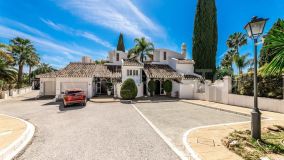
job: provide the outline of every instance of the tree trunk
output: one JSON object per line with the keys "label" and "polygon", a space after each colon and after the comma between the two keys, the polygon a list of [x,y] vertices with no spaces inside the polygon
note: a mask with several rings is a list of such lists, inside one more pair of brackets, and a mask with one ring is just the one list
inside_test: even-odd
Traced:
{"label": "tree trunk", "polygon": [[23,69],[23,65],[21,64],[19,64],[18,77],[18,88],[21,88],[22,86],[22,79]]}
{"label": "tree trunk", "polygon": [[29,67],[29,84],[31,84],[31,71],[32,67],[30,65]]}

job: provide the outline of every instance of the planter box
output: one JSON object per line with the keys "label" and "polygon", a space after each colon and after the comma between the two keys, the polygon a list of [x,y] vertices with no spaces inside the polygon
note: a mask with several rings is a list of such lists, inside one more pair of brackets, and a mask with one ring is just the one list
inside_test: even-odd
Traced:
{"label": "planter box", "polygon": [[7,99],[9,96],[9,91],[2,91],[0,97],[2,99]]}
{"label": "planter box", "polygon": [[26,90],[25,88],[21,88],[19,89],[18,90],[18,94],[21,95],[26,93],[25,89]]}
{"label": "planter box", "polygon": [[17,96],[19,91],[17,90],[19,89],[14,89],[10,90],[10,91],[9,95],[13,97]]}

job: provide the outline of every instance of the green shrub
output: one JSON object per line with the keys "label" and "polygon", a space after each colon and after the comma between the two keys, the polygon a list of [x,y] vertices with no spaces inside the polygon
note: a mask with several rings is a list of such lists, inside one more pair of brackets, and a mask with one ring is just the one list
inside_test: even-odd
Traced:
{"label": "green shrub", "polygon": [[122,85],[120,92],[121,97],[123,98],[121,99],[131,100],[129,99],[134,99],[137,95],[138,90],[134,80],[130,78],[126,80],[125,80],[123,84]]}
{"label": "green shrub", "polygon": [[152,80],[151,79],[148,83],[148,91],[150,92],[150,96],[153,96],[155,89],[155,82]]}
{"label": "green shrub", "polygon": [[[283,80],[281,76],[268,76],[266,77],[258,75],[258,96],[260,97],[264,97],[282,99],[283,97],[283,87],[282,89],[283,84]],[[253,78],[253,74],[249,73],[248,74],[244,74],[236,78],[233,84],[233,93],[243,95],[253,96],[254,95],[253,82],[254,84]]]}
{"label": "green shrub", "polygon": [[164,83],[164,89],[167,94],[170,94],[172,91],[172,81],[168,80],[167,79]]}

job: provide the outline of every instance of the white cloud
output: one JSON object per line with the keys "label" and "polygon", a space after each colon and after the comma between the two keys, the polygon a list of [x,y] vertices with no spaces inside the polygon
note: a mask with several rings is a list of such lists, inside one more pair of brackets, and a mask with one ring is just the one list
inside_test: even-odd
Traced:
{"label": "white cloud", "polygon": [[17,36],[29,39],[34,43],[35,43],[38,48],[47,52],[54,53],[58,53],[58,55],[62,55],[71,60],[77,59],[74,57],[76,56],[81,56],[91,54],[89,53],[84,53],[79,50],[72,49],[75,47],[73,46],[67,46],[55,41],[47,40],[45,38],[41,38],[37,36],[33,36],[29,34],[4,26],[0,26],[0,37],[8,39],[11,39],[17,37]]}
{"label": "white cloud", "polygon": [[111,29],[118,32],[122,32],[129,35],[137,37],[143,36],[150,39],[148,32],[149,33],[164,36],[163,29],[156,24],[145,15],[129,0],[79,0],[81,1],[75,0],[56,0],[55,2],[60,6],[65,9],[69,11],[73,14],[78,16],[88,22],[96,25],[100,25]]}
{"label": "white cloud", "polygon": [[14,27],[20,30],[24,30],[29,33],[33,35],[36,35],[44,38],[51,39],[53,39],[50,36],[37,29],[31,27],[25,24],[12,20],[4,18],[0,18],[0,22],[4,24],[6,25],[4,26],[9,26]]}
{"label": "white cloud", "polygon": [[46,20],[42,18],[40,19],[49,26],[56,30],[64,32],[71,35],[83,37],[95,42],[105,47],[112,49],[114,48],[109,42],[105,41],[93,34],[89,32],[78,30],[72,28],[61,24],[54,23],[54,22],[50,20]]}

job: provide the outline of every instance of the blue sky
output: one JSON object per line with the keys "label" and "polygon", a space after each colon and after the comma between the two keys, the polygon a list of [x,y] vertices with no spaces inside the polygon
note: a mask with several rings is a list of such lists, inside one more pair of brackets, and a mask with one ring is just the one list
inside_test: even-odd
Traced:
{"label": "blue sky", "polygon": [[[109,50],[115,49],[119,33],[123,33],[127,50],[133,46],[133,38],[145,36],[154,43],[156,48],[168,48],[176,51],[180,51],[180,46],[183,41],[188,45],[188,58],[191,58],[191,49],[194,18],[197,0],[101,0],[8,0],[0,0],[0,42],[5,43],[9,43],[9,39],[19,36],[29,38],[33,42],[41,56],[42,61],[48,63],[57,68],[63,67],[71,61],[79,61],[82,55],[88,55],[95,59],[101,59],[106,57]],[[250,19],[254,15],[270,19],[266,27],[266,32],[278,18],[284,18],[284,0],[216,0],[218,20],[218,30],[219,37],[217,57],[217,64],[227,49],[225,42],[230,34],[234,32],[244,32],[243,27]],[[241,49],[242,53],[252,52],[251,40],[249,44]]]}

